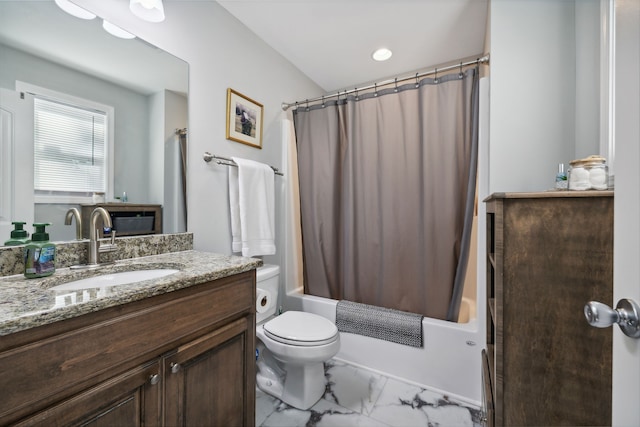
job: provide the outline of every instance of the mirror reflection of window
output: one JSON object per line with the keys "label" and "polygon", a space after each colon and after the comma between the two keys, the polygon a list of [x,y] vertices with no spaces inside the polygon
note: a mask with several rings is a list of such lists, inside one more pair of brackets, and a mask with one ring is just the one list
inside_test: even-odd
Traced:
{"label": "mirror reflection of window", "polygon": [[64,203],[71,204],[92,203],[94,194],[112,194],[114,182],[112,163],[114,149],[113,126],[115,108],[111,106],[23,82],[17,82],[17,89],[34,95],[33,120],[34,133],[33,138],[34,151],[33,158],[34,194],[36,203]]}
{"label": "mirror reflection of window", "polygon": [[36,191],[48,191],[61,195],[68,193],[84,196],[94,193],[105,193],[107,185],[107,171],[106,164],[108,148],[106,135],[108,115],[104,112],[88,109],[81,106],[64,104],[59,102],[36,97],[34,104],[34,186]]}

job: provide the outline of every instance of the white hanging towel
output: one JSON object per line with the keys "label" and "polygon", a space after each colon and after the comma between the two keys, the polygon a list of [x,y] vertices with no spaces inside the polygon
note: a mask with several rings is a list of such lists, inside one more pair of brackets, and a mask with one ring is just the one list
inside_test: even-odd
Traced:
{"label": "white hanging towel", "polygon": [[238,168],[234,167],[228,167],[229,172],[228,176],[229,186],[230,213],[232,236],[232,252],[237,253],[242,252],[242,241],[240,219],[239,192],[238,173]]}
{"label": "white hanging towel", "polygon": [[[274,171],[270,166],[250,160],[234,157],[233,161],[238,165],[237,172],[237,193],[235,193],[232,176],[234,171],[230,171],[229,178],[230,199],[232,232],[232,251],[241,252],[243,256],[270,255],[276,253],[275,240],[275,196]],[[236,228],[239,222],[239,234]],[[235,214],[234,205],[238,206]]]}

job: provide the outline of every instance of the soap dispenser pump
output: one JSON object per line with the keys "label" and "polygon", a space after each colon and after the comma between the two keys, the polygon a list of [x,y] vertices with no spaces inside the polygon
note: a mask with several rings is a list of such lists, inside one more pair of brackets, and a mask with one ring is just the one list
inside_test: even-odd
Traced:
{"label": "soap dispenser pump", "polygon": [[29,236],[28,232],[22,228],[27,223],[23,222],[16,221],[11,223],[14,225],[14,230],[12,230],[10,235],[10,239],[4,242],[4,246],[12,246],[23,245],[29,242],[28,236]]}
{"label": "soap dispenser pump", "polygon": [[56,248],[54,244],[49,241],[49,235],[46,231],[45,227],[51,225],[50,223],[34,223],[35,231],[32,235],[31,242],[26,245],[24,252],[25,270],[24,275],[28,278],[35,278],[48,276],[54,273],[55,269],[55,262]]}

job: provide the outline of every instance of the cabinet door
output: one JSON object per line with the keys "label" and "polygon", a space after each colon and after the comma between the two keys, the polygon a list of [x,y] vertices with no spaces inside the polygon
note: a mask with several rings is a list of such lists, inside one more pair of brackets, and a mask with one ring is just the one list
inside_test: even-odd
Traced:
{"label": "cabinet door", "polygon": [[104,426],[156,426],[160,424],[160,400],[161,396],[160,371],[161,367],[160,360],[137,368],[115,377],[17,423],[18,426],[46,425],[51,426],[74,426],[78,425],[99,427]]}
{"label": "cabinet door", "polygon": [[164,358],[166,380],[165,385],[165,425],[178,426],[249,426],[255,424],[252,394],[256,391],[247,385],[255,382],[247,377],[254,373],[248,362],[248,353],[253,347],[249,323],[252,317],[246,317],[235,321],[179,348],[172,354]]}

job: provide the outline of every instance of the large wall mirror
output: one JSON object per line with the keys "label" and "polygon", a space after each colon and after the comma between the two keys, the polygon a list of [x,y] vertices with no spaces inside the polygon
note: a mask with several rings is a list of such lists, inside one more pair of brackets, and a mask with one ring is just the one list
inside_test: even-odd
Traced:
{"label": "large wall mirror", "polygon": [[[175,130],[187,128],[188,68],[187,63],[139,39],[124,39],[115,37],[104,30],[102,19],[84,20],[69,15],[57,7],[53,0],[43,1],[0,1],[0,108],[7,106],[12,92],[18,95],[21,88],[38,88],[113,107],[113,181],[105,197],[105,202],[114,202],[126,192],[129,203],[163,205],[163,233],[186,231],[185,178],[180,150],[181,135]],[[35,195],[31,217],[23,218],[15,214],[15,207],[24,199],[29,199],[34,190],[24,188],[25,170],[32,170],[33,159],[23,155],[8,163],[9,153],[19,153],[19,148],[34,141],[19,140],[7,142],[5,137],[4,164],[0,165],[0,186],[14,185],[16,189],[12,195],[2,187],[6,197],[0,197],[0,246],[7,238],[11,221],[25,221],[30,231],[32,222],[50,222],[49,234],[54,241],[74,240],[76,225],[66,226],[64,220],[67,209],[88,202],[73,199],[61,200]],[[0,129],[2,136],[13,134],[6,122]]]}

